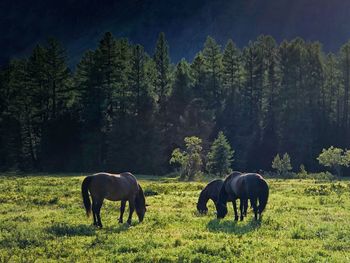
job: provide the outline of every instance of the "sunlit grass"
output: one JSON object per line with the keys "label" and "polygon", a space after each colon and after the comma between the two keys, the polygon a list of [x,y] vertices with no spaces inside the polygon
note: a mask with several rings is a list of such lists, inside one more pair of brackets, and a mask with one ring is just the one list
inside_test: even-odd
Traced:
{"label": "sunlit grass", "polygon": [[198,215],[195,209],[197,198],[201,189],[205,186],[206,182],[178,182],[172,178],[163,178],[140,176],[140,182],[144,189],[149,206],[144,222],[139,224],[134,214],[132,227],[118,223],[120,203],[105,201],[102,212],[103,229],[95,229],[91,224],[91,218],[86,218],[82,203],[80,189],[83,176],[71,175],[29,175],[25,176],[3,175],[0,179],[0,262],[48,262],[52,261],[113,262],[350,262],[350,185],[349,181],[337,182],[318,182],[311,180],[268,180],[270,187],[270,199],[261,223],[254,222],[252,212],[244,222],[234,222],[232,208],[229,203],[229,215],[222,221],[215,219],[213,203],[209,203],[209,212],[207,216]]}

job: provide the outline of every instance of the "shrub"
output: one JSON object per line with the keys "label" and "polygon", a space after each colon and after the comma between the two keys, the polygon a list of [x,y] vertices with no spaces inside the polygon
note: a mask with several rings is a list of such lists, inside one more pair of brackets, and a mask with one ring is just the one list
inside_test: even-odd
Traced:
{"label": "shrub", "polygon": [[337,176],[341,176],[341,169],[343,166],[348,167],[350,163],[350,152],[349,150],[345,150],[331,146],[327,149],[323,149],[321,153],[317,158],[317,159],[321,165],[332,168],[336,172]]}
{"label": "shrub", "polygon": [[276,155],[272,163],[272,168],[276,170],[279,176],[288,177],[290,172],[292,169],[290,158],[287,152],[283,156],[283,158],[281,158],[279,154]]}
{"label": "shrub", "polygon": [[187,137],[184,139],[186,148],[185,151],[182,151],[178,148],[174,149],[170,160],[170,164],[178,164],[180,167],[180,178],[183,179],[192,180],[195,178],[196,174],[200,174],[202,167],[202,156],[201,158],[202,145],[201,147],[202,140],[195,136]]}

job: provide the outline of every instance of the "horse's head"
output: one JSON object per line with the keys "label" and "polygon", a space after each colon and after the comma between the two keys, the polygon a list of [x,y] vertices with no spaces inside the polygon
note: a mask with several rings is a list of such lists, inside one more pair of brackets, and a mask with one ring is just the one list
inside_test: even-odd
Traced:
{"label": "horse's head", "polygon": [[225,186],[226,184],[226,179],[225,181],[221,188],[219,193],[217,202],[215,204],[217,212],[217,218],[220,219],[225,217],[228,211],[227,208],[227,204],[226,206],[228,196],[226,192]]}
{"label": "horse's head", "polygon": [[198,202],[197,205],[197,209],[200,214],[207,214],[208,210],[208,209],[205,203],[201,202]]}
{"label": "horse's head", "polygon": [[146,207],[142,207],[136,208],[135,206],[137,217],[138,215],[139,222],[142,222],[144,218],[144,216],[147,210]]}
{"label": "horse's head", "polygon": [[147,211],[146,206],[147,206],[146,203],[144,194],[142,189],[140,185],[139,186],[139,191],[136,197],[135,202],[135,208],[137,216],[138,216],[139,222],[142,222],[144,218],[146,211]]}
{"label": "horse's head", "polygon": [[217,217],[219,219],[221,219],[225,217],[228,211],[227,208],[226,204],[222,203],[218,203],[220,202],[216,203]]}

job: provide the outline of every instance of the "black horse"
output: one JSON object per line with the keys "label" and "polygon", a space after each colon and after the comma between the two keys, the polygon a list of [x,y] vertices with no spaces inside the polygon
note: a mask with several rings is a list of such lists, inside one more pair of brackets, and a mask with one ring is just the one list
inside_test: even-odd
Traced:
{"label": "black horse", "polygon": [[[243,174],[239,172],[234,172],[225,179],[220,191],[219,194],[218,200],[216,204],[217,214],[217,218],[224,218],[227,213],[227,206],[226,204],[229,198],[231,198],[235,200],[239,198],[241,200],[241,204],[240,208],[241,212],[241,220],[243,220],[243,215],[246,213],[245,208],[247,205],[249,199],[255,215],[255,220],[257,220],[259,214],[259,219],[261,219],[261,215],[266,206],[268,200],[269,192],[269,188],[267,183],[261,175],[254,173],[249,173]],[[237,210],[234,204],[235,220],[238,220]],[[256,203],[259,202],[259,205]]]}
{"label": "black horse", "polygon": [[[198,212],[202,214],[206,214],[208,211],[208,209],[206,205],[209,200],[209,199],[213,201],[216,206],[217,200],[218,202],[219,193],[224,183],[224,180],[220,179],[216,179],[216,180],[211,181],[201,192],[199,196],[197,204],[197,208]],[[231,195],[227,195],[227,201],[232,201],[233,207],[234,209],[238,209],[236,207],[236,199],[231,197]],[[247,206],[247,201],[244,205],[243,212],[246,216]]]}

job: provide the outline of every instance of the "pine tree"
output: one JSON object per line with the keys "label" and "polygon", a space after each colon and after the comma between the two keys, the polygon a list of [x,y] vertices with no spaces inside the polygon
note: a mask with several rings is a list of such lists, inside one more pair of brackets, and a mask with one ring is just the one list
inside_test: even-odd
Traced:
{"label": "pine tree", "polygon": [[49,91],[50,105],[50,118],[54,119],[57,117],[58,111],[62,110],[69,99],[69,97],[71,94],[68,86],[69,70],[66,63],[66,54],[64,48],[60,45],[58,41],[52,38],[48,38],[47,45],[45,48],[45,76],[47,83]]}
{"label": "pine tree", "polygon": [[169,49],[168,44],[165,38],[165,34],[161,31],[158,38],[154,55],[154,59],[157,73],[155,86],[158,97],[158,103],[161,107],[165,106],[166,100],[170,92],[170,66]]}
{"label": "pine tree", "polygon": [[337,57],[333,54],[328,54],[325,59],[324,66],[324,76],[325,80],[324,83],[324,87],[322,91],[322,98],[325,102],[324,103],[324,108],[323,110],[327,116],[328,122],[330,126],[329,128],[334,131],[340,130],[341,103],[341,72],[338,64]]}
{"label": "pine tree", "polygon": [[268,169],[270,166],[270,161],[273,156],[278,150],[278,121],[280,109],[280,102],[279,97],[281,76],[279,66],[279,58],[278,49],[275,40],[270,36],[262,36],[258,38],[258,44],[262,57],[259,61],[263,64],[259,66],[262,68],[261,85],[262,92],[260,120],[261,137],[259,140],[260,143],[259,150],[254,152],[260,152],[255,157],[257,166],[261,169]]}
{"label": "pine tree", "polygon": [[349,107],[350,73],[350,41],[349,41],[341,47],[339,54],[340,69],[342,74],[342,81],[341,83],[343,88],[342,113],[342,117],[341,121],[342,125],[344,141],[341,143],[345,144],[349,144],[350,138],[348,135],[349,127]]}
{"label": "pine tree", "polygon": [[168,100],[167,107],[167,119],[168,127],[166,131],[166,137],[170,145],[180,145],[183,137],[188,136],[188,127],[184,126],[183,120],[185,111],[193,96],[193,81],[192,77],[190,73],[190,67],[185,60],[181,60],[177,65],[174,74],[174,81],[172,87],[172,92]]}
{"label": "pine tree", "polygon": [[172,114],[178,117],[182,114],[187,105],[191,101],[192,95],[192,91],[193,81],[192,77],[190,73],[190,68],[188,64],[185,60],[181,60],[176,67],[174,75],[174,80],[171,95],[169,99],[169,106],[171,111],[170,116]]}
{"label": "pine tree", "polygon": [[232,149],[223,132],[219,132],[217,138],[213,143],[207,157],[208,159],[207,168],[209,172],[210,173],[221,177],[231,172],[231,165],[233,161],[233,156],[234,152]]}
{"label": "pine tree", "polygon": [[205,87],[207,79],[205,64],[205,60],[201,51],[197,53],[191,65],[191,70],[194,81],[194,85],[193,89],[195,98],[204,98],[205,96]]}
{"label": "pine tree", "polygon": [[134,105],[135,110],[134,111],[137,116],[140,112],[141,108],[141,100],[143,96],[147,93],[147,89],[145,81],[145,54],[142,46],[138,45],[137,45],[132,48],[134,49],[133,50],[131,60],[131,70],[129,76],[130,85],[132,89],[132,95],[135,97],[133,103],[134,101],[135,107]]}
{"label": "pine tree", "polygon": [[222,59],[223,71],[222,77],[223,87],[226,96],[230,96],[233,104],[235,104],[237,95],[240,89],[242,81],[243,74],[240,61],[240,52],[231,39],[227,43],[224,51]]}
{"label": "pine tree", "polygon": [[206,74],[208,75],[205,92],[205,98],[209,106],[219,110],[222,105],[222,101],[224,96],[222,86],[222,56],[220,47],[212,37],[208,36],[204,45],[203,54],[205,65]]}
{"label": "pine tree", "polygon": [[119,118],[125,118],[127,114],[133,114],[132,103],[131,104],[132,96],[132,91],[129,84],[129,79],[131,68],[131,63],[130,63],[132,55],[132,49],[129,44],[127,39],[117,39],[116,42],[116,55],[115,74],[116,72],[115,88],[112,92],[112,103],[116,106],[117,112]]}

